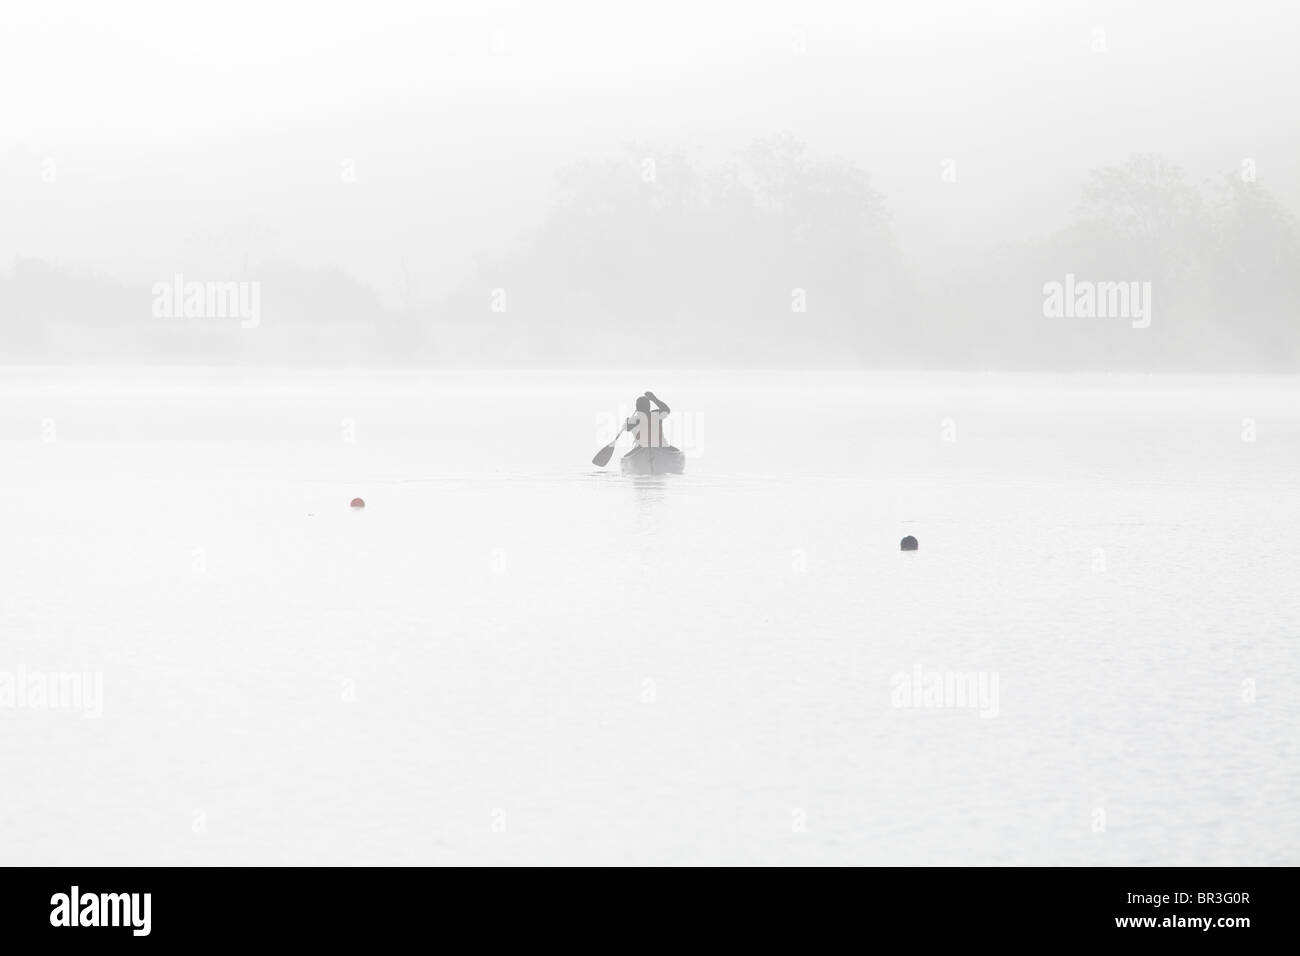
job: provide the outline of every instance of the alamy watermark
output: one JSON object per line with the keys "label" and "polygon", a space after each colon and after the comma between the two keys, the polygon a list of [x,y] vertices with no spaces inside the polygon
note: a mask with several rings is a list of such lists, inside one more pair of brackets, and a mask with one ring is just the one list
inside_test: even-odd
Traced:
{"label": "alamy watermark", "polygon": [[104,893],[82,892],[79,886],[74,884],[68,893],[57,893],[50,897],[51,910],[48,923],[54,927],[129,927],[135,937],[149,936],[151,929],[151,893]]}
{"label": "alamy watermark", "polygon": [[[638,442],[659,446],[674,446],[691,458],[703,458],[703,414],[695,411],[674,411],[661,418],[649,418],[626,404],[613,413],[605,412],[597,415],[592,435],[593,444],[607,443],[614,435],[622,436],[624,430]],[[630,430],[626,427],[633,422],[637,423]]]}
{"label": "alamy watermark", "polygon": [[1043,315],[1049,318],[1129,318],[1133,328],[1144,329],[1150,326],[1152,317],[1152,282],[1118,281],[1096,282],[1076,279],[1074,273],[1067,273],[1064,282],[1050,281],[1043,285]]}
{"label": "alamy watermark", "polygon": [[102,672],[30,671],[20,665],[17,671],[0,671],[0,709],[52,709],[81,710],[84,717],[95,719],[102,717],[104,698]]}
{"label": "alamy watermark", "polygon": [[999,672],[973,671],[969,672],[926,670],[918,662],[910,672],[896,672],[891,677],[891,703],[894,708],[960,708],[977,709],[982,718],[994,718],[999,714]]}
{"label": "alamy watermark", "polygon": [[206,318],[239,319],[242,329],[256,329],[261,323],[261,287],[259,281],[186,281],[183,274],[178,273],[169,281],[156,282],[152,287],[153,302],[152,313],[156,318]]}

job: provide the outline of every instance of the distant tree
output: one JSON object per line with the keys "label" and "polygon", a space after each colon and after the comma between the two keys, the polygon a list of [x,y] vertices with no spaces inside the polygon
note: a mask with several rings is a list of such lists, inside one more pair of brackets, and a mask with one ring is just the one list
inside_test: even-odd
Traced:
{"label": "distant tree", "polygon": [[[731,161],[705,167],[682,152],[635,142],[611,159],[574,164],[558,175],[555,205],[533,235],[511,254],[484,271],[512,289],[510,309],[490,319],[491,336],[557,360],[574,354],[655,363],[823,364],[853,362],[873,324],[884,327],[881,311],[897,261],[883,200],[863,171],[847,163],[815,159],[790,136],[759,140]],[[447,303],[450,313],[482,314],[483,279],[475,279]],[[452,339],[474,338],[476,328],[449,323]]]}

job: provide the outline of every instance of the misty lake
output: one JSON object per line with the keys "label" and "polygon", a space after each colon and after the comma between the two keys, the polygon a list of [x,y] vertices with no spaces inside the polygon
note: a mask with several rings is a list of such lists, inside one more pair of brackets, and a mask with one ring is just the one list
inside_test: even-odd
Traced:
{"label": "misty lake", "polygon": [[[19,865],[401,863],[1298,864],[1300,629],[1300,381],[1294,378],[702,372],[367,373],[168,369],[0,369],[0,768],[0,862]],[[688,455],[685,475],[630,477],[589,462],[647,388],[672,405],[665,432]],[[66,675],[94,675],[74,701],[56,690]]]}

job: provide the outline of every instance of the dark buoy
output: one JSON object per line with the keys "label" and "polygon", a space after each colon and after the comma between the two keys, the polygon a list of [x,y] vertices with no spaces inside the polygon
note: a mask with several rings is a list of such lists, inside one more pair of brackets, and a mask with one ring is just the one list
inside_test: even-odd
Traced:
{"label": "dark buoy", "polygon": [[361,509],[365,507],[365,503],[364,500],[358,497],[358,498],[351,499],[350,506],[354,509]]}
{"label": "dark buoy", "polygon": [[900,543],[900,547],[902,551],[914,551],[918,550],[918,542],[916,538],[910,535],[903,538]]}

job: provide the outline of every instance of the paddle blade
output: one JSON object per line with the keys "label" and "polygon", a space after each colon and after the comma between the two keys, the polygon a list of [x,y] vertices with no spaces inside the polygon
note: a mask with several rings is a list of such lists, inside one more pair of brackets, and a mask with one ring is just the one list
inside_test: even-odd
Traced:
{"label": "paddle blade", "polygon": [[616,442],[612,442],[603,448],[593,457],[592,462],[596,467],[604,467],[610,460],[613,454]]}

